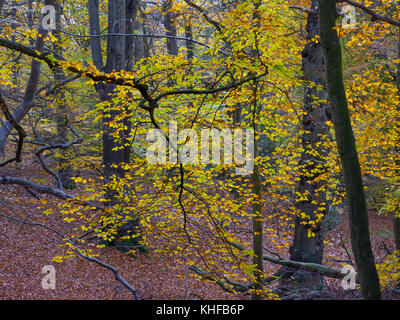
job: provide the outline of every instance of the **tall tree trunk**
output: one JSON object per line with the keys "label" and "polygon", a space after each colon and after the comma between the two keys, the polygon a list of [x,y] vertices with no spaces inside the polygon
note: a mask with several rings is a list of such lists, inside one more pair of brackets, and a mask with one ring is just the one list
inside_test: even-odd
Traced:
{"label": "tall tree trunk", "polygon": [[[137,16],[139,8],[139,0],[126,0],[126,33],[129,34],[133,33],[137,25]],[[133,65],[142,56],[135,56],[135,51],[134,47],[137,42],[141,43],[143,41],[138,37],[126,37],[125,42],[125,47],[126,65],[125,70],[132,71]],[[129,164],[130,158],[130,152],[129,137],[131,133],[132,125],[132,111],[126,106],[125,110],[127,117],[123,120],[125,128],[123,132],[124,136],[123,138],[124,152],[124,162]]]}
{"label": "tall tree trunk", "polygon": [[192,41],[191,41],[193,38],[192,26],[192,22],[189,16],[190,21],[186,21],[185,30],[185,37],[189,40],[186,40],[187,58],[190,62],[193,60],[194,54],[194,45]]}
{"label": "tall tree trunk", "polygon": [[[299,183],[296,191],[302,195],[307,195],[307,200],[296,202],[296,207],[304,216],[297,216],[295,222],[294,238],[290,251],[290,260],[321,264],[323,260],[324,241],[323,218],[313,226],[308,225],[309,221],[318,221],[317,214],[326,214],[327,208],[319,209],[322,203],[326,203],[326,194],[320,188],[324,182],[315,179],[326,170],[323,158],[326,154],[320,144],[327,131],[326,120],[327,122],[326,111],[328,107],[327,103],[315,102],[315,97],[320,101],[327,99],[324,59],[322,48],[319,42],[311,41],[319,34],[318,11],[318,0],[312,0],[311,7],[312,12],[309,13],[306,26],[307,42],[302,53],[302,67],[305,83],[302,128],[306,132],[301,135],[301,142],[303,150],[299,164],[301,170]],[[321,287],[323,283],[320,276],[304,271],[297,271],[293,277],[304,285],[316,286]],[[309,228],[316,236],[309,237]],[[314,84],[322,88],[315,88]]]}
{"label": "tall tree trunk", "polygon": [[[260,112],[259,103],[257,98],[258,88],[258,82],[256,81],[252,87],[253,97],[252,106],[249,108],[253,107],[252,114],[252,121],[251,126],[254,131],[254,165],[253,172],[251,176],[252,192],[255,196],[252,206],[253,219],[252,224],[252,233],[253,241],[252,245],[254,254],[253,263],[255,267],[254,272],[254,279],[253,288],[255,291],[250,298],[253,300],[262,300],[262,292],[264,284],[264,272],[263,253],[264,247],[263,238],[264,240],[263,231],[263,217],[261,201],[262,197],[261,188],[261,179],[259,169],[256,161],[259,152],[258,141],[259,127],[257,121],[257,116]],[[260,18],[259,8],[262,2],[258,0],[255,4],[253,16],[252,18],[255,24],[256,28],[260,28]],[[251,55],[252,59],[256,59],[258,54],[256,50],[252,48]],[[258,47],[257,32],[259,31],[256,30],[254,35],[255,47]]]}
{"label": "tall tree trunk", "polygon": [[381,299],[379,281],[370,240],[368,216],[360,166],[348,108],[346,94],[343,81],[342,66],[342,57],[341,48],[337,32],[334,28],[336,17],[336,0],[319,0],[319,12],[320,34],[325,59],[329,100],[331,105],[332,117],[335,130],[336,140],[344,175],[344,180],[349,206],[349,221],[352,247],[355,257],[356,265],[360,283],[362,295],[364,299]]}
{"label": "tall tree trunk", "polygon": [[[124,111],[123,109],[113,110],[113,106],[111,100],[114,94],[115,86],[110,84],[98,83],[95,88],[99,95],[101,101],[110,101],[110,105],[103,112],[103,155],[104,177],[106,183],[111,181],[112,176],[122,177],[124,172],[120,167],[121,164],[129,161],[129,152],[124,145],[127,141],[131,120],[129,116],[122,121],[129,128],[124,131],[124,136],[121,143],[117,141],[112,134],[116,131],[106,123],[118,116]],[[100,38],[95,36],[91,38],[92,59],[94,64],[99,70],[103,70],[107,73],[129,69],[132,66],[129,60],[136,57],[132,57],[132,45],[125,35],[121,36],[107,36],[107,54],[105,67],[103,63]],[[138,4],[138,0],[110,0],[108,8],[108,33],[119,34],[125,34],[131,30],[135,26]],[[111,242],[124,251],[129,251],[132,246],[137,246],[140,241],[140,230],[138,221],[134,216],[133,219],[123,225],[119,228],[117,237]],[[89,0],[88,4],[89,12],[89,21],[91,34],[100,34],[99,17],[99,9],[98,0]],[[106,188],[106,199],[110,206],[116,203],[115,192],[109,188]],[[129,234],[138,236],[134,239],[120,241],[120,238]]]}
{"label": "tall tree trunk", "polygon": [[[57,108],[56,113],[57,135],[57,143],[64,143],[68,142],[68,129],[66,125],[68,121],[68,115],[67,117],[68,110],[65,99],[65,95],[63,90],[58,90],[56,94]],[[59,169],[58,172],[63,188],[70,188],[74,187],[74,183],[71,179],[73,175],[73,170],[68,158],[67,157],[67,152],[60,150],[61,155],[58,160]],[[55,2],[56,16],[56,30],[62,30],[61,17],[63,10],[62,4],[58,2]],[[56,83],[62,83],[66,78],[65,74],[62,68],[56,67],[53,71]],[[58,41],[53,47],[54,51],[62,57],[63,51],[62,53],[61,39],[60,33],[56,32],[55,35]]]}
{"label": "tall tree trunk", "polygon": [[[252,221],[253,247],[254,256],[253,259],[253,264],[255,265],[254,276],[254,281],[253,288],[255,291],[252,295],[251,300],[261,300],[263,296],[259,293],[263,290],[263,278],[264,273],[263,262],[263,218],[261,201],[262,197],[261,190],[261,180],[258,166],[255,162],[252,175],[251,176],[252,194],[256,197],[252,203],[252,212],[254,216]],[[253,116],[252,127],[254,131],[254,159],[256,159],[258,155],[258,141],[257,143],[258,125],[256,119],[258,113],[257,92],[257,84],[254,84],[254,93]]]}
{"label": "tall tree trunk", "polygon": [[[118,166],[124,162],[124,151],[121,145],[113,136],[115,130],[106,123],[119,116],[123,110],[113,110],[114,105],[110,105],[103,112],[103,160],[105,181],[108,183],[113,175],[122,176],[122,171]],[[126,69],[126,36],[107,36],[107,58],[105,68],[105,73],[117,72]],[[110,0],[108,4],[108,34],[126,34],[126,5],[125,0]],[[107,100],[110,101],[112,97],[115,85],[107,84],[106,86]],[[108,190],[108,197],[110,201],[113,198],[112,191]]]}
{"label": "tall tree trunk", "polygon": [[[400,105],[398,105],[397,108],[398,115],[396,120],[398,139],[396,142],[396,154],[397,156],[396,161],[397,173],[397,177],[400,177]],[[395,242],[396,250],[400,251],[400,212],[394,212],[393,219],[393,230]],[[397,65],[397,88],[398,94],[400,97],[400,62]],[[397,48],[398,52],[397,53],[397,58],[400,59],[400,27],[398,33]]]}
{"label": "tall tree trunk", "polygon": [[174,21],[175,23],[175,15],[171,10],[172,4],[172,0],[165,0],[163,4],[163,8],[164,18],[163,23],[166,30],[166,35],[171,37],[173,38],[168,38],[166,39],[167,49],[168,54],[172,55],[173,56],[177,56],[178,54],[178,46],[176,37],[177,35],[177,31]]}

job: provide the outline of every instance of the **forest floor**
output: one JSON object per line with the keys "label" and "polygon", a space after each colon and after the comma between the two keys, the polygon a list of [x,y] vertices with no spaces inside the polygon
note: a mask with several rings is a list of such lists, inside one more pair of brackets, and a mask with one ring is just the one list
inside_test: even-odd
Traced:
{"label": "forest floor", "polygon": [[[0,299],[93,299],[97,300],[122,299],[132,299],[131,293],[116,280],[111,272],[78,256],[60,263],[52,262],[52,258],[63,253],[60,245],[62,241],[59,236],[43,228],[12,222],[0,216]],[[217,285],[208,281],[199,281],[189,275],[185,281],[185,268],[172,257],[159,254],[139,254],[136,259],[130,257],[113,247],[101,249],[99,258],[105,262],[117,267],[123,277],[136,288],[142,299],[250,299],[248,294],[231,294],[224,291]],[[32,196],[23,188],[16,186],[0,186],[0,210],[3,214],[43,222],[67,234],[70,226],[64,222],[62,214],[43,215],[41,210],[31,204]],[[380,263],[394,248],[391,217],[377,215],[370,211],[370,224],[372,241],[376,262]],[[347,219],[326,236],[325,263],[341,269],[341,261],[349,260],[345,248],[350,251],[349,231]],[[327,289],[314,295],[311,299],[361,299],[359,290],[343,291],[340,280],[325,278]],[[56,269],[56,289],[44,290],[41,285],[42,275],[42,267],[46,265],[54,265]],[[265,271],[269,274],[277,270],[278,266],[265,262]],[[400,294],[393,292],[385,292],[384,297],[388,299],[400,299]],[[265,242],[266,246],[271,245],[267,236]],[[28,177],[33,175],[32,171],[27,171]],[[18,172],[6,172],[12,175]],[[19,171],[18,176],[25,176]]]}

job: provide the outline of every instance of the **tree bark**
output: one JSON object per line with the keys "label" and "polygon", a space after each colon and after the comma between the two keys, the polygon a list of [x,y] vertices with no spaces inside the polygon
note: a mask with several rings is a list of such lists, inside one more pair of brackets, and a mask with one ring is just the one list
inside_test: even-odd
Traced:
{"label": "tree bark", "polygon": [[[63,90],[57,90],[56,93],[57,108],[56,113],[57,137],[57,143],[68,143],[68,129],[66,125],[68,121],[68,115],[67,117],[68,110],[65,99],[65,95]],[[58,170],[58,175],[61,181],[63,188],[70,188],[74,187],[74,183],[71,179],[73,175],[73,170],[65,151],[60,151],[61,154],[58,160],[59,169]],[[63,9],[62,4],[58,2],[55,2],[56,16],[56,30],[62,30],[61,17]],[[61,67],[56,67],[53,71],[56,82],[56,85],[65,82],[66,78],[64,71]],[[58,32],[54,34],[58,41],[53,47],[54,51],[62,57],[63,50],[59,43],[61,43],[61,36]]]}
{"label": "tree bark", "polygon": [[[324,237],[323,218],[313,226],[308,225],[308,221],[317,221],[317,214],[327,214],[327,205],[322,211],[318,209],[322,203],[326,203],[326,195],[324,191],[319,190],[324,182],[315,179],[326,170],[323,157],[327,154],[320,145],[327,130],[326,121],[328,120],[326,116],[328,105],[322,102],[315,103],[315,96],[319,101],[327,99],[324,59],[322,48],[319,42],[311,41],[319,34],[318,11],[318,0],[312,0],[311,9],[308,15],[306,30],[307,34],[306,38],[307,42],[302,52],[302,64],[303,78],[306,82],[304,90],[304,103],[303,107],[304,115],[302,121],[302,129],[307,131],[300,136],[303,150],[299,164],[301,170],[299,183],[296,192],[307,195],[308,199],[296,203],[296,208],[306,216],[296,216],[293,242],[290,251],[290,260],[322,264],[324,247]],[[296,272],[294,278],[303,284],[322,286],[323,282],[319,275],[305,272]],[[307,234],[309,229],[316,235],[312,237]],[[323,87],[318,90],[314,85]]]}
{"label": "tree bark", "polygon": [[341,48],[337,32],[334,28],[336,16],[336,0],[319,0],[319,12],[320,34],[325,60],[329,100],[331,105],[332,117],[338,149],[344,175],[344,180],[349,206],[349,221],[352,247],[355,257],[362,295],[364,299],[381,299],[378,274],[376,268],[370,240],[368,216],[360,166],[348,108],[346,94],[343,81],[342,66],[342,57]]}
{"label": "tree bark", "polygon": [[[394,212],[393,217],[393,230],[396,250],[400,251],[400,212]],[[400,177],[400,104],[397,111],[398,115],[396,121],[397,128],[396,128],[398,135],[398,139],[396,142],[396,153],[397,157],[396,159],[397,177]],[[397,92],[400,97],[400,62],[397,65]],[[398,31],[397,50],[397,58],[400,59],[400,27]]]}
{"label": "tree bark", "polygon": [[[258,139],[257,135],[259,134],[259,127],[257,121],[257,116],[259,112],[259,103],[257,98],[258,88],[258,82],[255,81],[251,89],[253,93],[253,98],[252,105],[250,107],[252,114],[251,126],[254,131],[254,165],[253,172],[251,176],[252,192],[255,197],[252,204],[253,221],[252,222],[252,233],[253,241],[252,245],[254,254],[253,263],[255,267],[254,272],[254,279],[253,288],[255,291],[251,296],[251,300],[262,300],[262,292],[264,284],[264,274],[263,251],[264,246],[263,239],[263,217],[261,201],[262,200],[261,185],[261,178],[258,166],[256,160],[259,154]],[[254,8],[253,19],[257,28],[260,29],[260,20],[261,18],[258,10],[261,5],[261,1],[257,1]],[[252,49],[251,54],[252,59],[256,59],[257,55],[256,50]],[[258,47],[257,33],[255,33],[254,39],[256,47]]]}
{"label": "tree bark", "polygon": [[174,22],[175,19],[174,14],[171,10],[172,1],[170,0],[165,0],[163,4],[163,8],[164,18],[163,23],[166,31],[166,35],[174,37],[175,38],[167,38],[166,41],[167,46],[166,44],[168,54],[172,56],[177,56],[178,54],[178,46],[176,38],[177,32],[177,30]]}
{"label": "tree bark", "polygon": [[[120,106],[115,110],[111,100],[114,94],[115,85],[101,83],[97,83],[95,88],[99,95],[101,101],[110,101],[110,105],[103,111],[103,153],[104,179],[106,183],[110,182],[113,176],[120,178],[124,176],[124,170],[120,169],[120,164],[129,162],[129,146],[126,146],[129,137],[131,121],[130,113],[126,106]],[[107,54],[105,67],[103,64],[100,37],[92,37],[91,42],[92,57],[93,62],[97,69],[110,73],[116,71],[126,70],[132,68],[132,63],[131,59],[137,59],[133,54],[132,42],[124,35],[107,36]],[[139,0],[110,0],[108,8],[108,34],[125,34],[133,29],[136,24],[136,17],[138,10]],[[123,251],[129,251],[132,246],[137,246],[141,239],[140,234],[139,221],[134,216],[132,220],[119,227],[117,236],[112,242],[107,244],[113,244]],[[100,34],[99,17],[99,9],[98,0],[89,0],[89,21],[91,34]],[[127,117],[122,120],[124,125],[127,129],[123,130],[123,136],[119,142],[114,138],[115,129],[109,126],[107,123],[121,114],[124,110],[127,111]],[[105,195],[108,207],[116,204],[115,191],[110,188],[105,188]],[[137,237],[133,239],[120,241],[120,238],[129,234]]]}

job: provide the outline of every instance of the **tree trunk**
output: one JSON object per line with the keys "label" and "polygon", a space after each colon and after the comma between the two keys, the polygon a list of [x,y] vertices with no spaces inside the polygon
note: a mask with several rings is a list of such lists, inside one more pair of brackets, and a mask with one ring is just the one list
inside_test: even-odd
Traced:
{"label": "tree trunk", "polygon": [[360,166],[348,108],[346,94],[343,81],[342,66],[342,57],[341,48],[337,32],[334,28],[336,16],[336,0],[319,0],[319,11],[320,35],[325,59],[327,80],[329,100],[331,105],[332,117],[335,130],[336,140],[344,175],[344,180],[347,196],[349,203],[349,221],[352,247],[355,257],[356,265],[360,283],[362,295],[364,299],[381,299],[379,281],[370,240],[368,216]]}
{"label": "tree trunk", "polygon": [[[400,212],[394,212],[393,217],[393,230],[396,250],[400,251]],[[398,114],[396,123],[397,127],[398,139],[396,145],[396,153],[397,157],[396,159],[397,177],[400,177],[400,106],[398,106]],[[397,65],[397,92],[400,97],[400,62]],[[400,59],[400,27],[398,33],[397,54],[397,58]]]}
{"label": "tree trunk", "polygon": [[[121,164],[129,161],[129,150],[124,146],[129,136],[131,118],[128,112],[128,117],[123,120],[128,129],[124,131],[124,137],[121,137],[123,142],[119,142],[113,137],[114,129],[107,125],[107,122],[119,116],[124,110],[112,110],[114,105],[110,105],[107,109],[103,111],[103,155],[104,177],[106,183],[111,181],[112,176],[122,177],[124,172],[120,167]],[[133,59],[132,52],[132,42],[126,40],[127,36],[107,36],[107,51],[106,66],[103,65],[100,37],[91,37],[92,60],[97,69],[103,70],[107,73],[124,70],[132,67],[130,59]],[[108,33],[119,34],[124,34],[131,31],[136,24],[136,17],[138,6],[138,0],[110,0],[108,8]],[[107,244],[113,244],[123,251],[129,251],[134,246],[138,246],[140,241],[140,230],[138,221],[134,216],[133,219],[123,225],[118,229],[118,233],[113,241]],[[100,34],[99,17],[99,9],[98,0],[89,0],[89,21],[91,34]],[[114,93],[115,86],[110,84],[98,83],[95,88],[99,95],[101,101],[111,101]],[[116,202],[115,195],[115,191],[109,188],[105,188],[107,204],[111,206]],[[134,238],[120,241],[120,238],[128,235],[137,236]]]}
{"label": "tree trunk", "polygon": [[167,38],[166,40],[167,52],[172,56],[177,56],[178,54],[178,46],[176,38],[177,34],[177,30],[176,30],[174,13],[171,10],[172,1],[170,0],[166,0],[163,4],[163,8],[164,18],[163,23],[166,30],[166,35],[174,38]]}
{"label": "tree trunk", "polygon": [[[259,127],[257,121],[257,116],[260,112],[258,98],[257,100],[258,82],[255,82],[252,87],[253,95],[252,105],[250,105],[250,110],[253,106],[252,115],[252,121],[251,126],[254,131],[254,165],[253,172],[251,176],[252,192],[255,196],[252,206],[253,219],[252,223],[253,251],[254,252],[253,263],[255,267],[254,272],[254,279],[253,288],[255,291],[250,298],[253,300],[261,300],[262,298],[261,292],[262,292],[264,284],[264,272],[263,253],[264,247],[263,238],[263,217],[261,201],[262,200],[261,185],[261,179],[258,165],[256,162],[259,152],[258,144],[258,140]],[[260,15],[258,11],[262,1],[256,1],[253,16],[253,20],[255,23],[256,28],[260,29]],[[251,52],[252,59],[257,59],[257,52],[253,48]],[[257,37],[255,33],[255,44],[258,48]]]}
{"label": "tree trunk", "polygon": [[[326,214],[327,206],[322,210],[318,210],[322,203],[326,203],[326,193],[319,190],[324,182],[314,180],[326,170],[323,158],[326,154],[320,144],[327,131],[326,120],[327,122],[326,112],[328,107],[326,103],[315,103],[315,96],[319,100],[327,100],[324,59],[322,48],[319,42],[310,41],[319,33],[318,12],[318,0],[313,0],[311,4],[312,12],[309,13],[306,26],[307,42],[302,53],[302,67],[304,79],[306,83],[304,91],[304,103],[303,107],[304,115],[302,121],[302,129],[306,131],[301,137],[303,150],[299,164],[301,170],[299,183],[296,191],[302,195],[306,195],[308,199],[296,203],[296,208],[306,216],[296,216],[293,242],[290,251],[290,260],[322,264],[323,259],[324,241],[323,217],[312,227],[307,222],[318,220],[317,214]],[[304,286],[312,286],[316,285],[319,289],[323,284],[321,277],[316,274],[300,271],[295,271],[294,278]],[[316,236],[309,237],[309,228]],[[322,89],[315,88],[314,84],[322,87]]]}
{"label": "tree trunk", "polygon": [[[114,129],[107,125],[110,120],[115,118],[121,114],[122,110],[115,110],[111,104],[103,112],[103,154],[104,176],[106,182],[109,182],[113,175],[121,176],[123,171],[118,166],[124,162],[124,150],[119,142],[113,137]],[[105,68],[105,73],[117,72],[126,69],[126,47],[125,36],[107,36],[107,58]],[[126,5],[125,0],[110,0],[108,6],[108,33],[113,34],[126,33]],[[107,95],[106,98],[109,102],[112,97],[115,85],[108,84],[105,86]],[[112,191],[108,190],[108,199],[112,202],[113,198]]]}
{"label": "tree trunk", "polygon": [[[263,218],[261,202],[261,182],[259,169],[256,163],[254,165],[253,172],[251,176],[252,192],[256,197],[252,203],[252,212],[254,216],[252,223],[253,243],[253,253],[254,251],[253,264],[255,265],[253,290],[262,291],[263,287],[263,276],[264,272],[263,267]],[[257,133],[258,126],[255,121],[253,121],[254,137],[254,158],[256,159],[258,152]],[[259,292],[252,293],[252,300],[261,300],[262,298]],[[255,97],[254,110],[253,118],[256,118],[257,108],[257,102]],[[256,97],[257,86],[254,84],[254,96]]]}
{"label": "tree trunk", "polygon": [[[57,143],[68,143],[68,129],[66,125],[68,118],[67,114],[68,110],[65,99],[65,95],[63,90],[58,90],[56,94],[57,95],[56,99],[57,105],[56,115],[57,135]],[[61,154],[58,160],[59,167],[58,172],[63,188],[71,188],[75,186],[73,181],[71,179],[73,175],[73,170],[65,151],[61,150]],[[56,30],[62,30],[61,17],[63,9],[62,4],[58,2],[55,3],[56,15]],[[67,79],[62,68],[56,67],[53,71],[56,82],[56,84],[61,83]],[[62,47],[58,43],[62,43],[60,33],[56,32],[55,35],[58,41],[53,47],[54,51],[62,57]]]}
{"label": "tree trunk", "polygon": [[[14,112],[13,117],[18,124],[29,112],[33,108],[36,95],[37,88],[40,76],[41,63],[37,59],[32,59],[31,66],[31,70],[30,74],[26,88],[23,100]],[[12,125],[8,121],[4,121],[0,128],[0,158],[4,155],[7,139],[12,129]],[[41,25],[38,28],[38,35],[35,46],[35,50],[41,52],[44,47],[44,43],[43,39],[47,36],[47,31],[43,29]],[[54,5],[54,0],[46,0],[44,5]]]}

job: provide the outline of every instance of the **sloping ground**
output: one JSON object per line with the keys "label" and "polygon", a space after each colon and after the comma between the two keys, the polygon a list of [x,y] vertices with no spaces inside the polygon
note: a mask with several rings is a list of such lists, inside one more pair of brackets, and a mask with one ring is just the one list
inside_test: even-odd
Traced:
{"label": "sloping ground", "polygon": [[[61,263],[51,262],[52,258],[62,254],[64,249],[59,246],[62,242],[61,238],[52,232],[39,227],[19,224],[0,217],[0,299],[132,299],[131,293],[116,280],[110,271],[80,257],[73,258]],[[143,299],[211,299],[249,299],[248,294],[233,295],[224,292],[219,286],[209,282],[201,282],[191,277],[185,277],[185,269],[171,257],[157,254],[146,255],[140,254],[136,260],[113,248],[106,248],[101,251],[100,259],[118,268],[121,274],[130,284],[136,288]],[[67,234],[71,226],[65,224],[61,215],[54,214],[48,217],[44,215],[29,202],[32,198],[22,187],[0,186],[0,207],[1,213],[43,222]],[[393,236],[391,232],[391,218],[370,213],[370,219],[373,247],[377,263],[381,262],[387,254],[387,250],[393,250]],[[341,269],[341,261],[350,260],[344,247],[351,253],[347,221],[327,235],[326,256],[325,263]],[[343,292],[340,281],[326,278],[329,285],[327,291],[314,295],[311,299],[359,299],[359,291]],[[56,269],[56,289],[43,290],[42,283],[42,267],[46,265],[53,265]],[[277,266],[266,263],[266,271],[270,273],[277,269]],[[400,299],[391,292],[385,294],[385,298]],[[273,248],[267,237],[265,245]]]}

